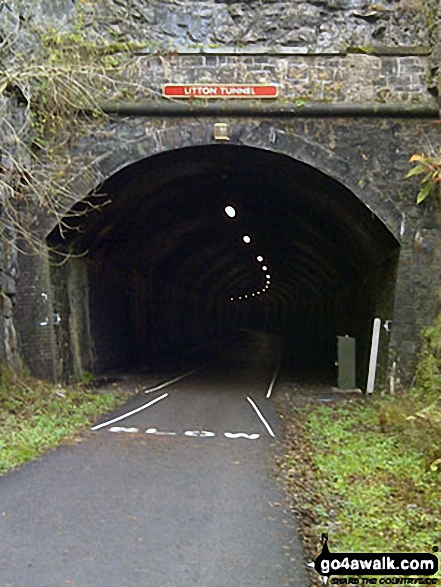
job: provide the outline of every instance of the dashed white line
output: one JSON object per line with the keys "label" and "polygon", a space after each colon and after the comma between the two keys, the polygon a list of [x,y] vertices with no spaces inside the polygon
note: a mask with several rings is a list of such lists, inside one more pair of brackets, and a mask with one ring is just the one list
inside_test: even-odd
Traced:
{"label": "dashed white line", "polygon": [[163,383],[155,387],[145,390],[144,393],[147,394],[157,391],[173,384],[189,376],[197,371],[197,369],[194,369],[175,378],[169,381]]}
{"label": "dashed white line", "polygon": [[121,420],[128,417],[133,414],[145,409],[152,405],[168,396],[170,394],[166,393],[161,396],[136,409],[129,412],[104,423],[98,425],[92,428],[93,431],[101,428],[113,423]]}
{"label": "dashed white line", "polygon": [[134,427],[129,428],[121,427],[114,426],[109,429],[110,432],[120,432],[135,433],[139,432],[139,429]]}
{"label": "dashed white line", "polygon": [[146,434],[164,435],[167,436],[176,436],[177,434],[173,432],[158,431],[156,428],[150,428],[146,430]]}
{"label": "dashed white line", "polygon": [[244,438],[253,440],[258,439],[260,435],[256,433],[251,434],[241,433],[233,433],[225,432],[224,435],[227,438],[233,439],[240,438]]}
{"label": "dashed white line", "polygon": [[275,383],[279,374],[281,366],[281,359],[280,359],[277,366],[276,370],[272,379],[266,395],[267,400],[269,398],[271,394]]}
{"label": "dashed white line", "polygon": [[263,416],[254,402],[250,397],[247,397],[247,399],[255,411],[262,422],[265,426],[267,430],[272,437],[276,437],[270,426]]}
{"label": "dashed white line", "polygon": [[202,431],[195,430],[193,431],[187,431],[183,433],[187,436],[196,437],[214,437],[215,433],[208,431],[200,430]]}

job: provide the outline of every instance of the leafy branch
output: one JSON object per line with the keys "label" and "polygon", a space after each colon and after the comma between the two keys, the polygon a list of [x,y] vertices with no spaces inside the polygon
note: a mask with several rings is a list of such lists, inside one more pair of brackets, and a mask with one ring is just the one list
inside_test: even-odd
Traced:
{"label": "leafy branch", "polygon": [[421,186],[418,193],[416,202],[418,204],[422,202],[431,194],[437,191],[438,188],[441,181],[441,147],[437,155],[414,154],[409,160],[410,163],[417,163],[407,174],[406,179],[418,175],[423,175],[421,182]]}

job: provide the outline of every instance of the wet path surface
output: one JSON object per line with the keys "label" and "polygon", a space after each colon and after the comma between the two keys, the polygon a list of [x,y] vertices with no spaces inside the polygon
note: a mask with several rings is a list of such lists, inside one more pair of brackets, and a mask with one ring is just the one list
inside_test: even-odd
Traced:
{"label": "wet path surface", "polygon": [[[267,393],[278,364],[280,349],[276,341],[263,336],[247,334],[222,351],[213,363],[166,387],[140,395],[103,421],[78,444],[62,447],[39,460],[0,479],[0,574],[2,587],[58,587],[69,584],[84,587],[143,586],[174,587],[264,587],[305,586],[308,580],[294,523],[288,511],[281,487],[275,478],[274,453],[279,447],[277,416]],[[123,419],[112,421],[161,397],[163,398]]]}

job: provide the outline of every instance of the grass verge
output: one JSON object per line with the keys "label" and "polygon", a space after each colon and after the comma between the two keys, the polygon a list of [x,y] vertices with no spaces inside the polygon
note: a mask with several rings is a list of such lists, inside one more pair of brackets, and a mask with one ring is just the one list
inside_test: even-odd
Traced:
{"label": "grass verge", "polygon": [[114,409],[128,399],[126,395],[114,393],[98,394],[86,389],[81,385],[63,388],[37,380],[19,380],[11,378],[8,382],[4,376],[0,389],[0,475],[28,461],[36,458],[49,448],[53,447],[94,422],[98,416]]}
{"label": "grass verge", "polygon": [[[313,560],[321,549],[319,542],[322,532],[328,533],[330,550],[338,552],[431,552],[434,545],[441,549],[441,420],[436,401],[428,404],[428,396],[415,391],[407,394],[374,400],[354,400],[296,408],[285,418],[287,450],[280,462],[292,498],[291,502],[303,535],[309,560]],[[311,570],[311,585],[321,585],[318,574]]]}

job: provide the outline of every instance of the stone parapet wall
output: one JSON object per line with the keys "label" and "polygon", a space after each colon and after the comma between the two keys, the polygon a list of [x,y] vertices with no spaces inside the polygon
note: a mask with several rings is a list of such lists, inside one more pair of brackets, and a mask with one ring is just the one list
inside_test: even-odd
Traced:
{"label": "stone parapet wall", "polygon": [[190,55],[180,54],[169,54],[159,58],[137,57],[126,71],[127,80],[136,75],[149,80],[145,94],[138,94],[136,98],[157,98],[161,96],[162,83],[228,83],[277,84],[279,88],[279,101],[295,101],[301,99],[316,101],[349,102],[423,102],[433,100],[427,89],[428,56],[422,55],[404,56],[352,54],[338,56],[320,55],[227,55],[211,53]]}

